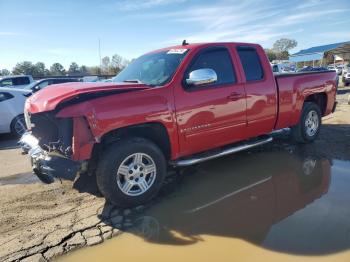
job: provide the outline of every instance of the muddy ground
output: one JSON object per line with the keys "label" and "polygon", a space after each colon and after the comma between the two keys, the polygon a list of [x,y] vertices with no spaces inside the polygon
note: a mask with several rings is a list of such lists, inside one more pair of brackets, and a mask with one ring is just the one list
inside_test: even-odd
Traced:
{"label": "muddy ground", "polygon": [[[17,260],[30,261],[44,261],[81,247],[98,244],[121,233],[133,224],[129,218],[134,212],[139,212],[149,207],[138,207],[134,209],[120,210],[105,203],[104,199],[100,195],[92,177],[81,178],[73,182],[66,181],[61,183],[57,182],[50,185],[44,185],[31,174],[29,162],[26,156],[21,155],[20,149],[16,147],[16,140],[7,135],[2,135],[0,141],[0,261],[13,261]],[[350,88],[340,88],[337,97],[339,103],[335,113],[324,118],[319,139],[311,145],[301,146],[293,144],[289,139],[288,130],[277,135],[274,142],[261,148],[255,149],[250,152],[265,150],[272,151],[285,151],[302,149],[304,151],[311,151],[329,159],[337,159],[350,160],[350,106],[347,101],[350,92]],[[161,196],[148,205],[156,205]],[[175,175],[170,175],[168,181],[175,179]],[[215,160],[211,162],[215,165]]]}

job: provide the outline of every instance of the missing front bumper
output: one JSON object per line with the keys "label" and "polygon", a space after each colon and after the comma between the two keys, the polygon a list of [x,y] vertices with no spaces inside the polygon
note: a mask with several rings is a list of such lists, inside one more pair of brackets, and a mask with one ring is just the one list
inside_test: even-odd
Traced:
{"label": "missing front bumper", "polygon": [[24,153],[30,156],[33,173],[37,175],[40,180],[45,183],[52,183],[57,179],[74,180],[77,174],[81,169],[81,163],[77,162],[65,157],[58,154],[51,154],[40,147],[38,139],[30,133],[25,133],[20,140],[19,143]]}

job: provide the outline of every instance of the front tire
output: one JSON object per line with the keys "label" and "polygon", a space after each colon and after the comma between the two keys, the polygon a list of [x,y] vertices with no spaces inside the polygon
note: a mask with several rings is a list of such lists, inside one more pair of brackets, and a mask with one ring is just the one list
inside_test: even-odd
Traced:
{"label": "front tire", "polygon": [[321,113],[320,109],[316,103],[310,102],[305,102],[302,110],[301,115],[299,122],[296,126],[292,127],[292,134],[293,138],[296,142],[303,143],[309,143],[314,141],[318,137],[320,129],[322,119],[321,118]]}
{"label": "front tire", "polygon": [[111,144],[107,150],[103,154],[99,162],[96,173],[97,184],[100,191],[108,201],[120,207],[129,207],[143,204],[155,196],[161,188],[166,172],[166,161],[162,152],[153,142],[142,138],[131,138]]}

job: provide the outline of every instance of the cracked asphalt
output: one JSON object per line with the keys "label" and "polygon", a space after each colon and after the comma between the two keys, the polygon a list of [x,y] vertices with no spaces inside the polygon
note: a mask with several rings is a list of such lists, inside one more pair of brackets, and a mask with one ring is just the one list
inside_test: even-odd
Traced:
{"label": "cracked asphalt", "polygon": [[[0,256],[0,261],[47,261],[61,255],[85,246],[92,246],[119,235],[127,228],[132,226],[131,216],[136,212],[140,212],[147,207],[139,207],[132,209],[121,210],[106,203],[98,191],[93,177],[82,177],[73,182],[68,181],[58,182],[48,185],[44,185],[31,174],[29,162],[26,156],[21,155],[14,139],[7,135],[1,135],[0,140]],[[338,159],[350,160],[350,106],[346,103],[350,92],[350,88],[341,88],[337,98],[340,103],[335,113],[323,119],[324,125],[321,131],[320,138],[312,145],[307,146],[312,149],[316,148],[325,155],[329,155]],[[274,142],[274,146],[288,147],[288,140]],[[156,200],[149,205],[156,205]]]}
{"label": "cracked asphalt", "polygon": [[[55,184],[46,186],[39,184],[22,185],[23,189],[19,192],[19,196],[1,205],[0,250],[0,261],[11,261],[28,258],[35,254],[42,254],[38,258],[49,260],[53,257],[83,246],[97,244],[120,233],[119,226],[120,228],[124,218],[116,210],[112,214],[102,213],[105,204],[103,199],[87,193],[81,193],[71,189],[72,183]],[[14,195],[13,190],[18,186],[11,185],[3,188],[0,194],[1,199],[7,195]]]}

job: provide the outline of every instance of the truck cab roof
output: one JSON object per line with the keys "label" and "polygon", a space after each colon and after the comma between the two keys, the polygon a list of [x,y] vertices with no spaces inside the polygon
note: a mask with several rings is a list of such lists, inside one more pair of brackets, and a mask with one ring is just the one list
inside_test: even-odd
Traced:
{"label": "truck cab roof", "polygon": [[201,43],[194,43],[183,45],[179,45],[171,46],[155,50],[152,51],[146,54],[156,53],[159,52],[174,49],[172,50],[190,49],[205,48],[203,47],[218,46],[229,45],[231,44],[241,46],[245,46],[260,47],[260,45],[252,43],[240,42],[205,42]]}

